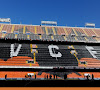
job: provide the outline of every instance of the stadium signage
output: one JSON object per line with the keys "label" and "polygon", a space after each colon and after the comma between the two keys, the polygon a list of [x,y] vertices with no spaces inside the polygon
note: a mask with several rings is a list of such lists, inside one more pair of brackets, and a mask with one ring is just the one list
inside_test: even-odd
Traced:
{"label": "stadium signage", "polygon": [[[57,62],[58,61],[57,57],[58,58],[62,57],[62,53],[58,51],[59,49],[60,48],[56,45],[49,45],[48,47],[50,56],[53,58],[56,58]],[[20,51],[22,47],[22,44],[19,44],[16,48],[15,50],[15,44],[11,44],[10,49],[10,57],[18,56]],[[96,51],[97,50],[90,46],[85,46],[85,47],[93,57],[94,58],[99,58],[95,55],[98,54],[100,54]],[[33,52],[34,52],[34,51],[33,50]]]}
{"label": "stadium signage", "polygon": [[0,22],[11,22],[11,19],[9,18],[0,18]]}
{"label": "stadium signage", "polygon": [[56,54],[54,49],[60,50],[58,49],[60,48],[56,45],[49,45],[48,47],[50,55],[51,56],[56,58],[56,61],[58,57],[62,57],[62,55],[59,51],[58,54]]}
{"label": "stadium signage", "polygon": [[85,26],[88,26],[95,27],[95,24],[93,23],[86,23]]}
{"label": "stadium signage", "polygon": [[48,24],[57,25],[57,22],[51,21],[41,21],[41,24]]}
{"label": "stadium signage", "polygon": [[[58,57],[62,57],[62,54],[59,52],[57,53],[56,54],[54,49],[59,50],[59,47],[56,45],[49,45],[48,47],[50,55],[51,56],[56,58],[56,61]],[[10,48],[11,48],[10,52],[11,50],[10,55],[10,57],[17,56],[22,46],[22,44],[19,44],[17,48],[16,49],[15,51],[15,45],[13,44],[12,43]]]}

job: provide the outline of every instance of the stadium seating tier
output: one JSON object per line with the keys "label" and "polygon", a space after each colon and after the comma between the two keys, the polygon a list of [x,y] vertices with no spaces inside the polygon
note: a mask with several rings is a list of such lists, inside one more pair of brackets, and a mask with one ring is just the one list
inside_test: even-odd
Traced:
{"label": "stadium seating tier", "polygon": [[24,25],[4,24],[0,24],[0,38],[12,39],[25,40],[37,40],[52,41],[60,41],[64,42],[62,41],[67,42],[65,41],[72,42],[98,42],[100,41],[99,36],[100,38],[99,33],[99,29],[90,28],[70,27],[50,26],[42,26]]}
{"label": "stadium seating tier", "polygon": [[45,44],[28,44],[22,43],[24,44],[16,43],[0,43],[0,66],[22,66],[35,67],[33,66],[40,67],[42,66],[47,67],[61,67],[59,66],[66,67],[100,67],[100,61],[99,63],[100,57],[100,48],[99,46],[95,46],[79,45],[61,45]]}

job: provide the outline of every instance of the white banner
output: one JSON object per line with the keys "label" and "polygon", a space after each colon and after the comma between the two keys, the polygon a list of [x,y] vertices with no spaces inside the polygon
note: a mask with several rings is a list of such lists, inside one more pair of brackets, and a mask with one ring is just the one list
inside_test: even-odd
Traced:
{"label": "white banner", "polygon": [[11,19],[9,18],[0,18],[0,22],[11,22]]}
{"label": "white banner", "polygon": [[51,21],[41,21],[41,24],[53,24],[57,25],[57,22]]}
{"label": "white banner", "polygon": [[93,23],[86,23],[85,26],[91,26],[95,27],[95,24]]}

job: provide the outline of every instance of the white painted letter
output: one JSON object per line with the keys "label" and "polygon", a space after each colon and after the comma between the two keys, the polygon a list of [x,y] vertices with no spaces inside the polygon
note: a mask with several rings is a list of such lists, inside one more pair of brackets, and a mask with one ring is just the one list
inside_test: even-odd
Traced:
{"label": "white painted letter", "polygon": [[15,48],[14,44],[11,44],[11,46],[10,57],[17,56],[20,50],[22,45],[20,43],[16,51],[14,53],[14,48]]}
{"label": "white painted letter", "polygon": [[48,46],[49,50],[50,56],[57,58],[58,57],[62,57],[62,55],[59,51],[58,54],[53,53],[52,49],[54,48],[58,50],[59,50],[59,47],[55,45],[50,45]]}
{"label": "white painted letter", "polygon": [[97,52],[95,51],[91,51],[95,49],[94,48],[90,46],[86,46],[86,48],[94,58],[97,58],[95,54],[97,54]]}

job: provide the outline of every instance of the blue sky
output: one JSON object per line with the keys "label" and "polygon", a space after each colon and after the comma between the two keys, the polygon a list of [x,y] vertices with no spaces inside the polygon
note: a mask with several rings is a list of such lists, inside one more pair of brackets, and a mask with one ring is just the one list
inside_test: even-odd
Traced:
{"label": "blue sky", "polygon": [[85,26],[83,25],[87,22],[92,23],[96,23],[96,27],[100,27],[100,0],[0,0],[0,18],[11,18],[13,24],[20,24],[18,23],[22,22],[22,24],[27,24],[40,25],[42,20],[51,21],[57,21],[59,26],[65,26],[67,23],[67,26]]}

